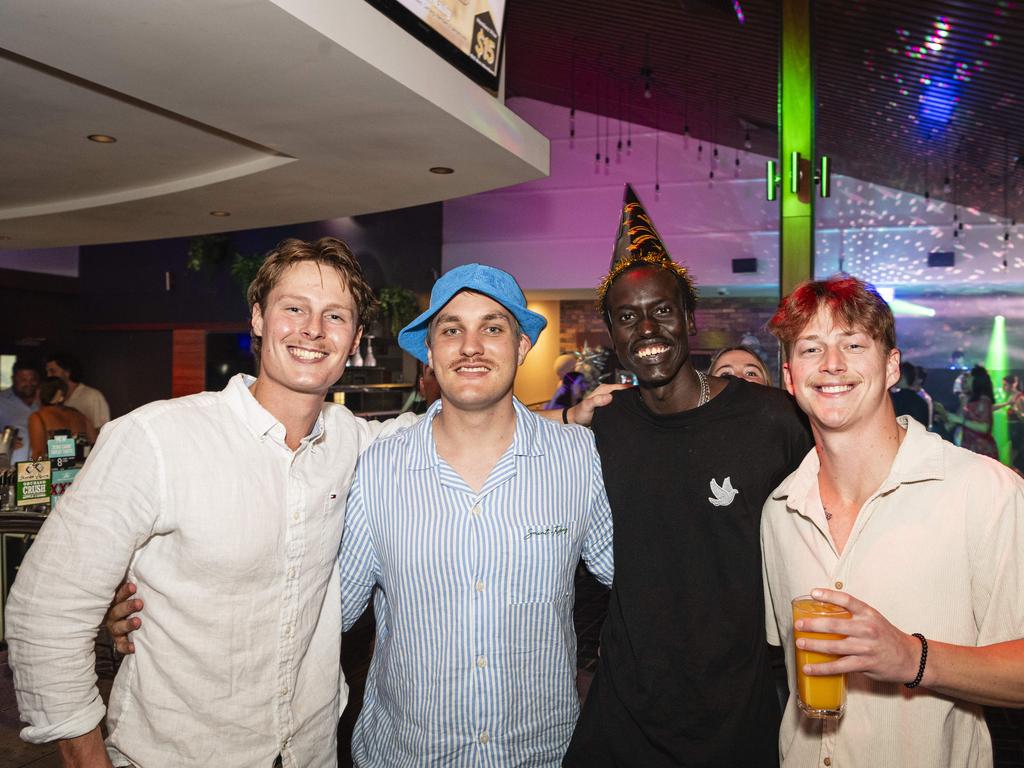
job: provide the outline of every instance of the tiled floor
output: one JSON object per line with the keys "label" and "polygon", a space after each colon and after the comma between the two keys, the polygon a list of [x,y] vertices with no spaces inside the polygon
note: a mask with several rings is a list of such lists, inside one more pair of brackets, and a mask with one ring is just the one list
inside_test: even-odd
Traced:
{"label": "tiled floor", "polygon": [[[10,671],[6,663],[6,652],[0,652],[0,768],[59,768],[60,763],[51,747],[26,745],[16,737],[20,726],[14,701]],[[339,763],[342,768],[352,766],[348,748],[352,727],[362,699],[362,688],[369,662],[373,628],[368,616],[343,638],[343,661],[351,688],[350,702],[339,728]],[[577,597],[575,614],[579,646],[580,689],[585,693],[596,662],[599,631],[607,606],[607,591],[584,573],[577,580]],[[1024,768],[1024,710],[989,709],[986,713],[992,734],[995,753],[995,768]],[[106,696],[113,674],[109,651],[100,642],[98,667],[102,691]]]}

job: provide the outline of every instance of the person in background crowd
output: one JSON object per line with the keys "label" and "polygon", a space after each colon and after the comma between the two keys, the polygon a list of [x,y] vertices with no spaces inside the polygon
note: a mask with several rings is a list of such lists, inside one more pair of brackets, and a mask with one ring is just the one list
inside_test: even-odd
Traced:
{"label": "person in background crowd", "polygon": [[[896,417],[888,391],[900,375],[892,311],[872,287],[842,274],[824,281],[803,283],[783,300],[769,327],[785,347],[784,382],[810,420],[816,444],[797,469],[771,495],[761,518],[769,640],[785,645],[791,694],[778,739],[783,766],[992,768],[992,746],[981,705],[1024,707],[1024,483],[1006,468],[947,443],[907,416]],[[801,638],[795,642],[805,651],[839,656],[839,660],[803,666],[809,676],[846,673],[847,709],[838,721],[804,718],[796,704],[792,599],[807,594],[847,610],[853,617],[800,619],[795,628],[810,633],[833,633],[842,639]]]}
{"label": "person in background crowd", "polygon": [[927,424],[929,429],[932,429],[934,421],[934,404],[933,399],[924,387],[927,379],[927,371],[921,366],[916,366],[915,371],[915,378],[912,387],[925,401],[928,408],[928,419]]}
{"label": "person in background crowd", "polygon": [[900,378],[896,385],[890,392],[896,415],[908,415],[915,419],[928,430],[930,425],[928,404],[912,386],[912,382],[917,378],[917,368],[909,362],[900,362]]}
{"label": "person in background crowd", "polygon": [[547,322],[531,310],[512,275],[488,266],[469,264],[450,270],[434,285],[429,308],[399,333],[399,346],[434,369],[441,396],[418,425],[371,447],[361,458],[352,488],[340,558],[342,609],[346,630],[360,617],[375,589],[376,640],[363,705],[353,736],[353,759],[362,768],[430,765],[559,766],[578,714],[576,638],[573,629],[574,576],[580,557],[603,584],[612,580],[612,522],[592,435],[580,427],[564,427],[529,411],[512,394],[516,372]]}
{"label": "person in background crowd", "polygon": [[560,383],[551,399],[545,407],[545,410],[560,409],[573,406],[582,400],[585,394],[586,378],[582,373],[576,370],[578,361],[577,355],[566,353],[557,358],[554,365],[554,372]]}
{"label": "person in background crowd", "polygon": [[82,382],[83,375],[81,365],[77,358],[67,353],[56,353],[48,356],[46,364],[46,375],[62,378],[67,386],[66,405],[82,412],[94,427],[98,430],[110,421],[110,411],[106,399],[100,391],[87,385]]}
{"label": "person in background crowd", "polygon": [[618,359],[636,375],[640,386],[615,393],[611,404],[594,411],[593,426],[614,521],[615,577],[601,639],[597,669],[564,763],[569,768],[654,768],[739,766],[765,768],[777,765],[777,739],[780,709],[765,633],[759,534],[761,508],[770,491],[795,467],[812,443],[805,424],[791,397],[778,388],[746,385],[735,378],[708,377],[694,366],[687,338],[694,333],[696,293],[687,269],[672,261],[631,187],[627,189],[612,267],[599,288],[599,301]]}
{"label": "person in background crowd", "polygon": [[45,378],[39,388],[40,408],[29,417],[28,429],[30,444],[30,455],[33,459],[47,457],[47,439],[62,432],[74,437],[82,436],[90,445],[95,442],[97,434],[95,428],[81,412],[67,405],[65,401],[67,388],[64,380],[57,377],[50,376]]}
{"label": "person in background crowd", "polygon": [[1006,400],[995,405],[993,410],[1006,409],[1008,435],[1010,443],[1011,465],[1019,471],[1024,471],[1024,393],[1021,389],[1020,380],[1017,375],[1010,374],[1003,377],[1003,393]]}
{"label": "person in background crowd", "polygon": [[962,428],[960,445],[969,450],[999,461],[999,450],[992,433],[994,392],[991,380],[987,370],[982,365],[975,365],[965,376],[962,387],[964,402],[959,414],[950,414],[940,402],[935,404],[936,416],[948,426],[958,426]]}
{"label": "person in background crowd", "polygon": [[760,356],[750,347],[743,345],[721,348],[713,357],[708,369],[708,375],[721,377],[726,376],[731,376],[770,387],[770,377],[766,365]]}
{"label": "person in background crowd", "polygon": [[12,386],[0,393],[0,428],[11,427],[18,430],[18,436],[14,443],[10,458],[11,463],[28,460],[29,456],[28,422],[30,417],[39,407],[38,391],[40,382],[39,369],[25,359],[16,359],[12,368]]}

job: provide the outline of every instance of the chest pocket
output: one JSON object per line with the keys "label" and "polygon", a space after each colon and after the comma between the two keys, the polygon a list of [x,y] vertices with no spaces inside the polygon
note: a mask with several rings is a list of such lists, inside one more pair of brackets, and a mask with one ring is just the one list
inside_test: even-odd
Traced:
{"label": "chest pocket", "polygon": [[340,544],[344,521],[345,495],[347,491],[339,490],[329,491],[324,502],[322,515],[319,523],[316,527],[320,553],[319,561],[321,565],[336,561]]}
{"label": "chest pocket", "polygon": [[513,526],[509,531],[508,600],[511,605],[551,602],[569,596],[576,563],[573,544],[574,538],[570,523],[546,522]]}

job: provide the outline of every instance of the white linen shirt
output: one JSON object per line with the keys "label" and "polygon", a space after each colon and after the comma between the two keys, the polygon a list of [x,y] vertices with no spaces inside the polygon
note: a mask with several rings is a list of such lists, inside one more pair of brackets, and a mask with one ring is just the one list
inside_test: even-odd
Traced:
{"label": "white linen shirt", "polygon": [[85,415],[93,426],[98,430],[110,421],[110,410],[106,399],[100,391],[82,383],[78,383],[74,391],[66,398],[64,405],[75,408]]}
{"label": "white linen shirt", "polygon": [[862,507],[841,555],[836,551],[820,500],[817,478],[820,463],[814,449],[769,498],[761,516],[767,635],[772,644],[784,644],[791,693],[780,730],[780,754],[783,766],[847,768],[922,767],[979,768],[993,766],[991,739],[980,706],[952,699],[924,688],[908,689],[901,683],[880,683],[856,673],[847,674],[847,708],[839,722],[807,719],[796,706],[791,599],[818,587],[840,589],[872,606],[903,632],[919,632],[931,640],[969,646],[987,645],[1024,637],[1024,485],[1011,471],[992,460],[945,442],[908,416],[897,419],[906,433],[887,478]]}
{"label": "white linen shirt", "polygon": [[[337,557],[349,487],[358,455],[383,429],[382,425],[356,418],[344,407],[326,403],[311,432],[294,452],[285,445],[285,428],[250,395],[251,378],[237,375],[224,390],[149,404],[107,425],[87,463],[29,551],[13,587],[7,611],[10,658],[25,740],[38,743],[85,734],[103,718],[103,705],[95,683],[93,640],[110,598],[126,571],[145,603],[142,628],[133,635],[136,652],[124,660],[110,695],[108,751],[115,766],[270,766],[280,753],[285,766],[336,766],[336,727],[348,694],[339,663],[341,624]],[[401,418],[391,428],[412,424],[413,418]]]}

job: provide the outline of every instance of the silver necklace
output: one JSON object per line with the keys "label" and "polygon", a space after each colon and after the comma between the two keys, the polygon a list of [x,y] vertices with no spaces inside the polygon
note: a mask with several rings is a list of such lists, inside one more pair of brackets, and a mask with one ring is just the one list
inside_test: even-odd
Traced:
{"label": "silver necklace", "polygon": [[710,399],[710,390],[707,377],[700,371],[696,369],[696,372],[700,386],[700,396],[696,407],[698,408],[706,404]]}

